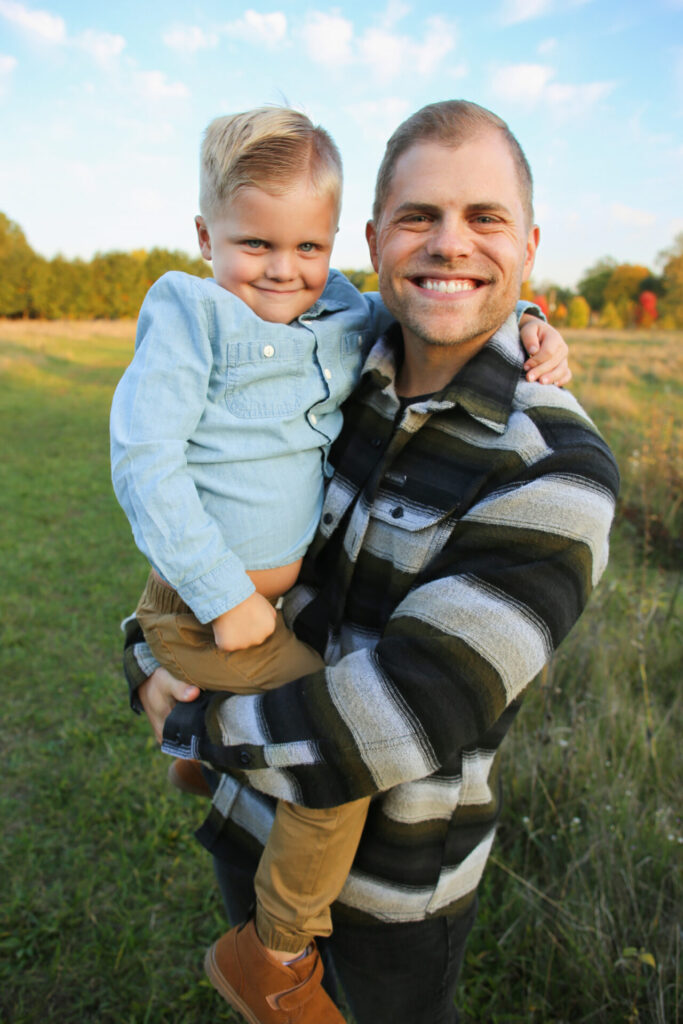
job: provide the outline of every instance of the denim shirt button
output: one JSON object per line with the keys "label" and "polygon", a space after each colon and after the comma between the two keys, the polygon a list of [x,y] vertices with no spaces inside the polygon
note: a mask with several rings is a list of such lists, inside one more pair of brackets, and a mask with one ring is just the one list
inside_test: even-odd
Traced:
{"label": "denim shirt button", "polygon": [[239,754],[239,760],[240,764],[246,767],[250,764],[252,759],[250,754],[246,751],[241,751]]}
{"label": "denim shirt button", "polygon": [[391,515],[394,519],[398,519],[403,517],[404,511],[402,507],[398,506],[391,510]]}
{"label": "denim shirt button", "polygon": [[263,351],[263,355],[267,358],[271,358],[275,354],[275,350],[273,346],[269,344],[269,345],[264,346]]}
{"label": "denim shirt button", "polygon": [[328,512],[327,512],[322,516],[323,523],[328,525],[333,522],[334,517],[332,513]]}

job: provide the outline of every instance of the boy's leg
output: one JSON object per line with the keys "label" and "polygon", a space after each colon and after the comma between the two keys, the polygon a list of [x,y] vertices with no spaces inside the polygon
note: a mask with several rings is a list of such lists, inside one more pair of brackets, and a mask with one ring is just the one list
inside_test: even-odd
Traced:
{"label": "boy's leg", "polygon": [[223,652],[215,646],[211,624],[201,624],[176,592],[160,583],[150,574],[136,611],[136,615],[154,655],[162,666],[178,678],[206,690],[227,691],[244,694],[261,692],[322,668],[324,664],[319,654],[312,648],[297,639],[285,625],[282,614],[278,611],[275,632],[261,644],[243,651]]}
{"label": "boy's leg", "polygon": [[369,799],[361,799],[340,806],[322,809],[309,808],[282,801],[278,801],[274,822],[255,877],[257,899],[256,922],[257,931],[263,943],[272,950],[295,953],[301,952],[316,936],[328,936],[332,930],[330,907],[340,893],[350,870],[367,816]]}

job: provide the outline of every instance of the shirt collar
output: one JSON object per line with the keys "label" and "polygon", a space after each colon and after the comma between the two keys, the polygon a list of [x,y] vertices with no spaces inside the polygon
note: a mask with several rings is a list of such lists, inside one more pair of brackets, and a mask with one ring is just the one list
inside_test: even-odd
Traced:
{"label": "shirt collar", "polygon": [[[520,343],[517,317],[513,312],[486,344],[454,377],[449,384],[424,403],[426,409],[433,411],[458,405],[473,418],[500,435],[505,431],[512,409],[513,396],[521,374],[524,359]],[[402,356],[403,342],[400,324],[394,323],[384,335],[379,338],[369,353],[363,368],[363,376],[372,387],[382,390],[394,384]]]}

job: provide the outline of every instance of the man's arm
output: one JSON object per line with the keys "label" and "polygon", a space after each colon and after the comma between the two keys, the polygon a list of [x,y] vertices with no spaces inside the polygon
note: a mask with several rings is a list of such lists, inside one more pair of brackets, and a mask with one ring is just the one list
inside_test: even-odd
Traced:
{"label": "man's arm", "polygon": [[203,757],[218,768],[244,777],[255,789],[312,806],[333,805],[425,776],[452,763],[457,752],[480,745],[546,662],[581,613],[604,568],[618,480],[616,467],[607,446],[585,421],[558,407],[556,420],[548,416],[543,428],[564,440],[536,462],[531,451],[514,486],[507,482],[468,509],[418,582],[394,610],[376,646],[349,654],[335,665],[260,697],[215,695],[202,707],[178,706],[167,721],[164,747],[168,752]]}

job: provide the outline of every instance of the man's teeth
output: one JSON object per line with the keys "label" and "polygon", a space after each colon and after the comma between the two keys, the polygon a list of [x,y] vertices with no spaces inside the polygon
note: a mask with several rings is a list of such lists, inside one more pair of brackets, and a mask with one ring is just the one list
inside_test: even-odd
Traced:
{"label": "man's teeth", "polygon": [[420,283],[420,287],[442,293],[454,293],[464,291],[474,290],[477,286],[475,282],[471,280],[455,279],[448,280],[438,279],[423,279]]}

